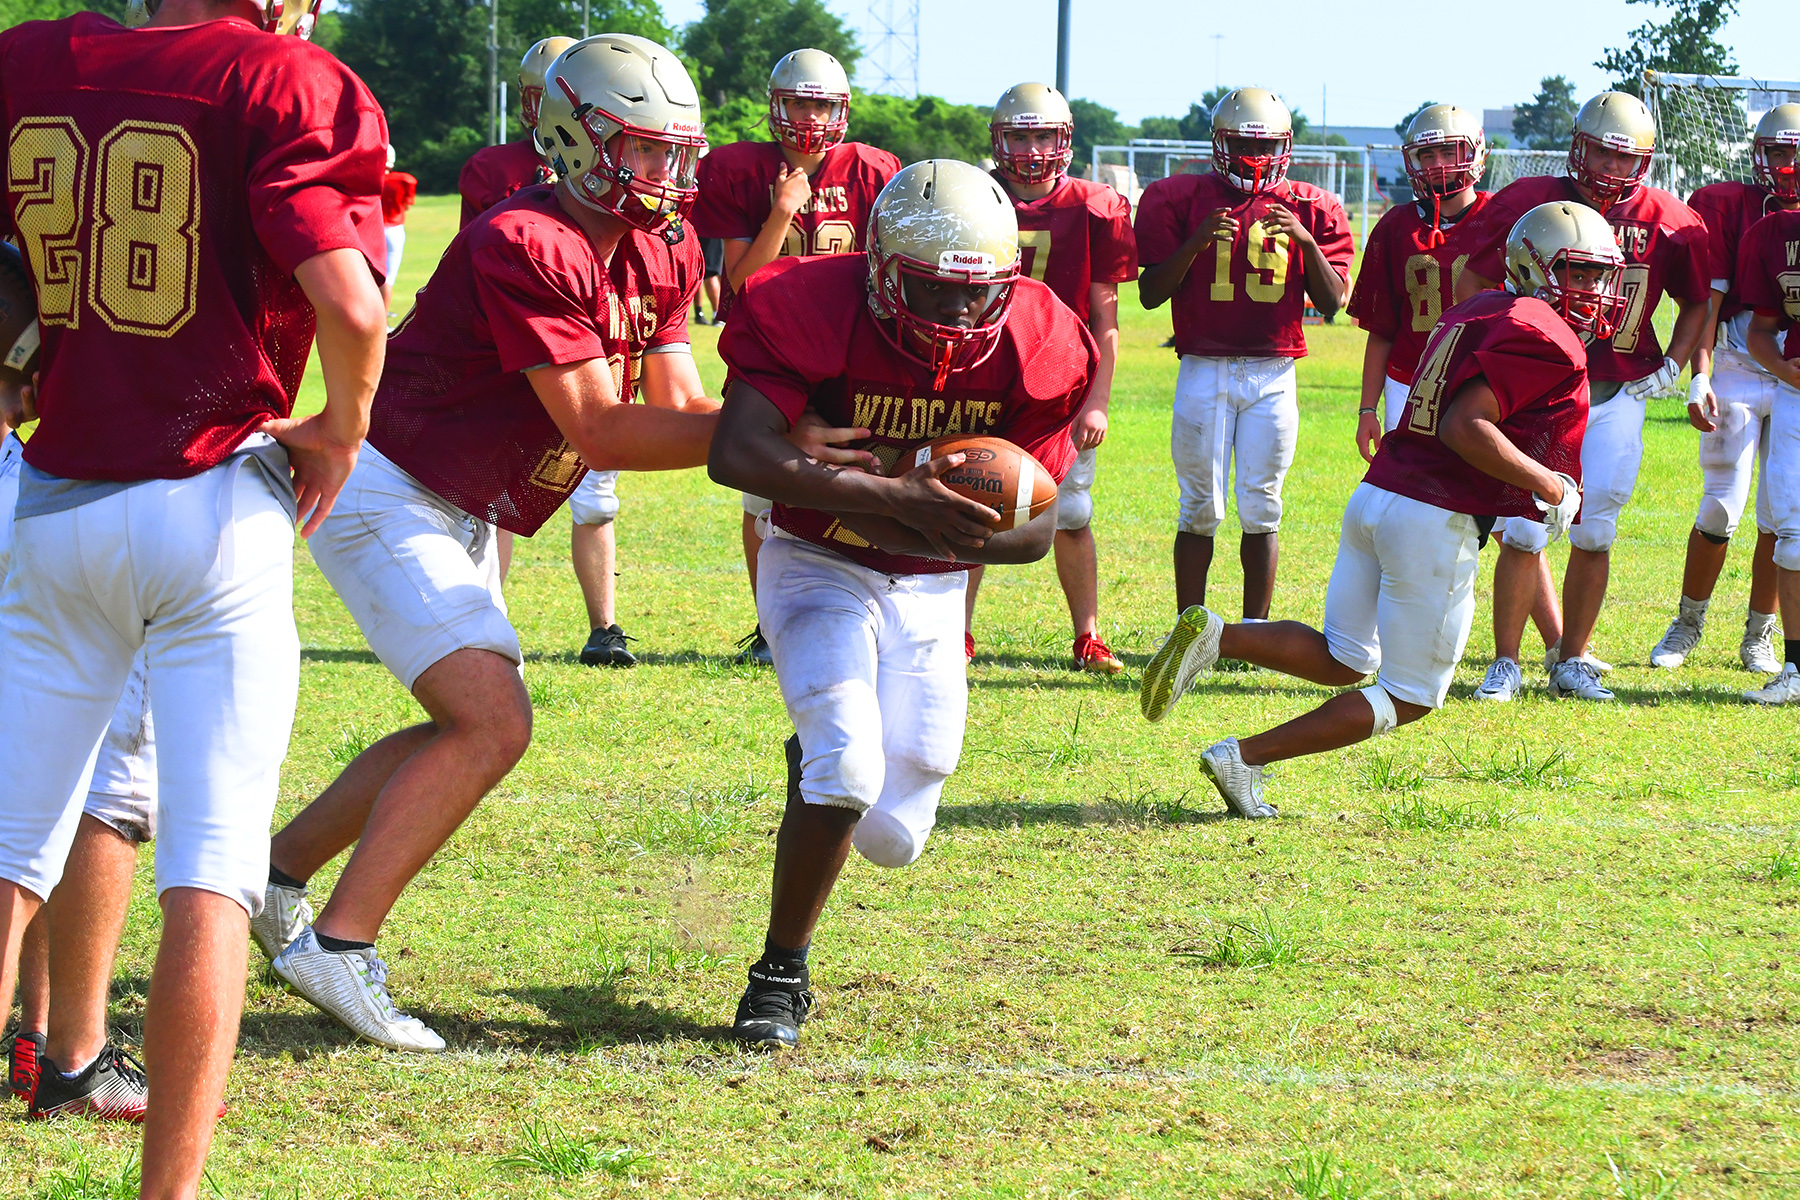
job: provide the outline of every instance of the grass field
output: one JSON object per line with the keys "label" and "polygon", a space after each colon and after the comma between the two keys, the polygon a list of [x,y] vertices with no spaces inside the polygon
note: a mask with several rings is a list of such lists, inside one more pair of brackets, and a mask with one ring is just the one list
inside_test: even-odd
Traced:
{"label": "grass field", "polygon": [[[235,1197],[691,1196],[1771,1197],[1800,1195],[1800,751],[1793,713],[1745,707],[1735,649],[1748,578],[1748,538],[1739,537],[1695,666],[1674,676],[1644,665],[1673,605],[1698,486],[1694,437],[1673,401],[1653,407],[1637,500],[1626,512],[1595,652],[1619,664],[1612,706],[1551,704],[1538,688],[1508,707],[1468,703],[1492,647],[1486,604],[1447,709],[1383,742],[1282,766],[1269,786],[1279,822],[1233,822],[1193,764],[1201,747],[1309,709],[1326,690],[1260,672],[1212,675],[1158,728],[1138,718],[1135,675],[1174,614],[1169,554],[1176,496],[1166,445],[1174,368],[1165,313],[1144,314],[1132,294],[1096,501],[1104,633],[1133,669],[1115,680],[1069,674],[1066,617],[1050,564],[991,571],[982,599],[966,747],[927,854],[913,869],[887,873],[853,858],[814,945],[821,1009],[794,1056],[746,1056],[721,1036],[762,935],[787,725],[772,673],[731,665],[731,643],[754,622],[737,549],[738,501],[696,473],[625,478],[620,522],[620,622],[642,642],[636,671],[589,671],[574,660],[587,631],[567,556],[566,517],[520,544],[508,589],[538,723],[532,751],[399,903],[381,941],[397,998],[447,1037],[452,1052],[426,1059],[365,1046],[265,978],[254,949],[238,1059],[211,1162],[217,1194]],[[1302,439],[1289,485],[1276,615],[1318,622],[1341,509],[1363,466],[1351,446],[1362,336],[1344,323],[1314,330],[1301,369]],[[303,651],[301,707],[282,787],[282,819],[313,797],[366,742],[416,717],[418,710],[376,661],[302,549],[297,601]],[[137,1137],[125,1127],[0,1122],[8,1190],[57,1198],[118,1195]],[[115,1022],[135,1043],[158,929],[147,854],[114,989]],[[456,218],[451,200],[416,208],[404,285],[422,283]],[[1236,556],[1221,553],[1214,594],[1235,610]],[[705,328],[696,349],[710,387],[723,375]]]}

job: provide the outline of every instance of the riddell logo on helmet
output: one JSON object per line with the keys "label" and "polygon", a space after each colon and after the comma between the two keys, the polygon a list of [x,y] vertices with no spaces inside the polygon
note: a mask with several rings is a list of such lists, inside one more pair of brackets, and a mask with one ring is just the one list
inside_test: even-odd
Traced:
{"label": "riddell logo on helmet", "polygon": [[1598,140],[1607,147],[1618,150],[1635,151],[1639,148],[1634,139],[1627,135],[1609,132],[1600,136]]}
{"label": "riddell logo on helmet", "polygon": [[827,90],[824,85],[817,82],[808,81],[796,83],[791,90],[798,96],[819,97],[827,95]]}
{"label": "riddell logo on helmet", "polygon": [[1012,115],[1008,123],[1017,126],[1035,126],[1045,124],[1045,120],[1040,114],[1033,112],[1020,112]]}
{"label": "riddell logo on helmet", "polygon": [[701,134],[703,127],[701,123],[689,120],[675,119],[668,122],[665,126],[664,132],[687,136],[697,136]]}
{"label": "riddell logo on helmet", "polygon": [[1242,122],[1236,128],[1236,132],[1246,137],[1257,137],[1272,136],[1272,132],[1266,124],[1259,122]]}
{"label": "riddell logo on helmet", "polygon": [[940,270],[951,270],[961,272],[991,272],[996,264],[993,254],[982,252],[947,250],[941,252],[938,265]]}
{"label": "riddell logo on helmet", "polygon": [[1413,139],[1415,143],[1424,144],[1436,143],[1447,140],[1448,136],[1444,131],[1436,129],[1428,129],[1421,132]]}

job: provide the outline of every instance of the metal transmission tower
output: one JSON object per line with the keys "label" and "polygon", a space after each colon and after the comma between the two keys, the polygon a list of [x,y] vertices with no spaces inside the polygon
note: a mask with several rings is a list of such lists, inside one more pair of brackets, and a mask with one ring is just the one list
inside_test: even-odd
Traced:
{"label": "metal transmission tower", "polygon": [[864,61],[874,77],[872,90],[914,96],[919,94],[919,0],[870,0],[868,11],[874,43]]}

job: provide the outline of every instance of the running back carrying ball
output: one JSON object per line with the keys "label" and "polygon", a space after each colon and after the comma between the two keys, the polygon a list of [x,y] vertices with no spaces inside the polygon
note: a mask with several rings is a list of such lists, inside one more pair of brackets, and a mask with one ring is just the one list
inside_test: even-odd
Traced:
{"label": "running back carrying ball", "polygon": [[35,294],[29,274],[18,249],[9,243],[0,242],[0,355],[0,382],[15,387],[29,385],[39,361],[39,329]]}
{"label": "running back carrying ball", "polygon": [[895,476],[946,455],[961,453],[965,462],[942,475],[941,482],[954,493],[992,507],[1002,518],[998,530],[1011,530],[1040,515],[1057,499],[1058,483],[1034,457],[1004,438],[979,436],[942,438],[919,446],[911,455],[901,455],[892,472]]}

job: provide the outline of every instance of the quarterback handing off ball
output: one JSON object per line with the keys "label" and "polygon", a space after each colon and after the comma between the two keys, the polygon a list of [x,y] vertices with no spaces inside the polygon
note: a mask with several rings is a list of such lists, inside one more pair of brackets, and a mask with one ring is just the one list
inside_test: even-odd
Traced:
{"label": "quarterback handing off ball", "polygon": [[1006,439],[987,436],[946,437],[921,445],[913,453],[900,456],[893,472],[895,476],[949,454],[964,454],[964,462],[944,474],[940,480],[950,491],[993,508],[1002,518],[998,531],[1014,529],[1044,512],[1056,498],[1059,485],[1033,456]]}
{"label": "quarterback handing off ball", "polygon": [[9,243],[0,242],[0,355],[0,384],[17,387],[29,384],[38,367],[39,353],[39,329],[34,291],[29,273],[18,249]]}

